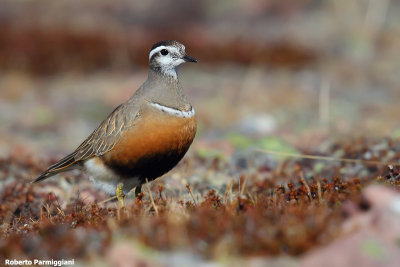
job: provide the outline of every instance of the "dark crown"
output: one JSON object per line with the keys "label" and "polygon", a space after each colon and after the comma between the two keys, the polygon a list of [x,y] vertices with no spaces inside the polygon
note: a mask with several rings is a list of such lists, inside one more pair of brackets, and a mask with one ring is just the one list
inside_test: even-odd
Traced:
{"label": "dark crown", "polygon": [[175,46],[180,47],[181,45],[180,43],[174,40],[164,40],[159,42],[158,42],[152,46],[151,50],[150,51],[160,46]]}

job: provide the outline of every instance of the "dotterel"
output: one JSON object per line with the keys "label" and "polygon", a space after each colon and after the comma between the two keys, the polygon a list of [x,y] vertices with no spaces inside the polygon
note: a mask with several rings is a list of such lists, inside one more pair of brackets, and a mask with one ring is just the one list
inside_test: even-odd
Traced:
{"label": "dotterel", "polygon": [[110,194],[115,193],[121,205],[123,205],[124,194],[135,188],[136,195],[141,192],[141,186],[147,181],[154,180],[170,170],[181,160],[189,148],[196,134],[196,125],[195,111],[187,99],[179,82],[177,71],[179,66],[185,62],[197,62],[197,60],[187,55],[183,44],[173,40],[157,42],[151,49],[149,56],[149,69],[148,78],[129,100],[118,106],[75,151],[51,166],[33,181],[38,182],[48,178],[58,173],[74,169],[82,169],[88,173],[90,180],[94,182],[96,186]]}

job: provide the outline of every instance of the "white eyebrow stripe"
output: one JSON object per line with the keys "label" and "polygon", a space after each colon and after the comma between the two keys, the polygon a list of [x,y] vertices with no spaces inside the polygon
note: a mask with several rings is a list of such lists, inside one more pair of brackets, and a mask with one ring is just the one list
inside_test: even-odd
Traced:
{"label": "white eyebrow stripe", "polygon": [[150,60],[152,56],[156,53],[157,53],[163,49],[167,49],[166,48],[165,46],[160,46],[150,51],[149,58]]}
{"label": "white eyebrow stripe", "polygon": [[150,102],[150,105],[161,111],[174,116],[185,118],[190,118],[194,116],[195,115],[195,111],[193,107],[190,108],[192,109],[188,111],[184,111],[177,109],[173,108],[162,105],[159,104],[154,102]]}
{"label": "white eyebrow stripe", "polygon": [[[160,46],[156,48],[154,48],[154,49],[150,51],[149,56],[149,61],[153,55],[159,52],[163,49],[166,49],[172,52],[179,52],[179,51],[176,47],[170,46]],[[171,51],[171,50],[175,50],[176,51]]]}

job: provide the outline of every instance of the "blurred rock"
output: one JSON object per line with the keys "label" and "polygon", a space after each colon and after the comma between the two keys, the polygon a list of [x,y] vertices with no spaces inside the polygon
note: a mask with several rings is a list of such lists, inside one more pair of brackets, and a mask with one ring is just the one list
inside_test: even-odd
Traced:
{"label": "blurred rock", "polygon": [[366,188],[363,194],[364,199],[369,205],[369,210],[365,212],[358,212],[354,211],[354,204],[351,209],[353,216],[345,223],[343,229],[347,234],[324,248],[318,249],[305,255],[301,260],[301,265],[309,267],[320,266],[338,266],[342,267],[347,266],[398,266],[400,259],[400,250],[399,246],[400,234],[400,193],[385,187],[374,185]]}
{"label": "blurred rock", "polygon": [[275,118],[269,114],[264,113],[266,114],[254,114],[250,116],[244,118],[238,122],[236,126],[236,130],[241,133],[246,135],[257,136],[264,136],[270,134],[276,130],[277,126],[277,122]]}

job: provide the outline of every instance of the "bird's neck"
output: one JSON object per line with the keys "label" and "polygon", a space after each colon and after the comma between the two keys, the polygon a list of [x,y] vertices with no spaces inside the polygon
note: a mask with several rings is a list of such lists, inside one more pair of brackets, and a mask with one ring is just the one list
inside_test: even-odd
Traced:
{"label": "bird's neck", "polygon": [[167,70],[163,70],[158,66],[150,66],[149,73],[149,79],[161,79],[165,81],[163,82],[170,82],[174,83],[178,82],[178,69],[176,68],[169,69]]}
{"label": "bird's neck", "polygon": [[175,108],[179,108],[180,109],[187,105],[188,103],[182,87],[179,82],[178,78],[174,78],[163,74],[157,71],[150,69],[148,79],[146,82],[146,87],[145,98],[151,101]]}

